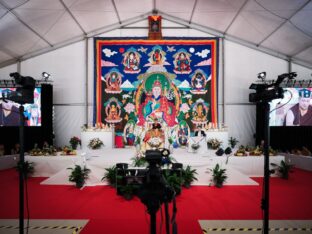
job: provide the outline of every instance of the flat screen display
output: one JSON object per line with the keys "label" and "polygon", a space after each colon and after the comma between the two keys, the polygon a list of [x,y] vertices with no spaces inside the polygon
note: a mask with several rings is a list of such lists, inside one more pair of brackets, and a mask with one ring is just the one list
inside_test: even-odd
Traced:
{"label": "flat screen display", "polygon": [[[24,107],[24,115],[26,119],[25,122],[25,126],[41,126],[41,89],[40,87],[36,87],[34,91],[34,103],[32,104],[27,104],[23,105]],[[20,121],[19,120],[19,108],[20,104],[7,100],[6,101],[0,100],[0,126],[19,126]],[[0,97],[4,95],[5,97],[7,92],[8,93],[16,90],[16,88],[11,88],[4,87],[0,88]]]}
{"label": "flat screen display", "polygon": [[312,126],[312,97],[311,99],[312,92],[312,88],[284,88],[284,99],[277,99],[273,100],[270,104],[270,126]]}

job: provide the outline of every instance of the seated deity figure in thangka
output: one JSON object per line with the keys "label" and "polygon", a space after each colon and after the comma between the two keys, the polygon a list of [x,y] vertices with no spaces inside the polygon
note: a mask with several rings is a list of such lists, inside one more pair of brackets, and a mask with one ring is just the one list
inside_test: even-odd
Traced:
{"label": "seated deity figure in thangka", "polygon": [[108,100],[108,101],[104,103],[105,111],[106,116],[105,121],[109,123],[118,123],[122,121],[122,118],[120,117],[121,113],[121,106],[122,104],[119,100],[114,97],[113,97]]}
{"label": "seated deity figure in thangka", "polygon": [[174,72],[177,74],[187,74],[191,73],[191,66],[190,68],[191,59],[190,61],[191,54],[189,53],[184,49],[180,49],[173,55],[174,61],[173,60],[174,66]]}
{"label": "seated deity figure in thangka", "polygon": [[151,49],[153,50],[148,54],[150,57],[149,61],[151,65],[164,65],[165,59],[166,61],[165,55],[166,57],[166,53],[163,51],[161,46],[155,46]]}
{"label": "seated deity figure in thangka", "polygon": [[126,73],[135,74],[140,72],[142,70],[138,67],[140,66],[140,61],[141,55],[137,52],[135,48],[131,47],[123,54],[123,58],[122,63],[124,66],[124,72]]}
{"label": "seated deity figure in thangka", "polygon": [[205,78],[207,77],[207,75],[203,70],[199,69],[198,68],[195,72],[190,75],[191,81],[191,85],[192,89],[190,91],[191,93],[196,94],[206,94],[207,92],[206,86],[207,82],[209,79]]}
{"label": "seated deity figure in thangka", "polygon": [[168,79],[164,73],[154,73],[149,75],[138,89],[136,96],[136,105],[138,117],[138,125],[141,126],[146,122],[153,122],[155,118],[161,123],[171,127],[177,124],[176,116],[179,109],[180,97],[177,89],[172,82]]}
{"label": "seated deity figure in thangka", "polygon": [[103,81],[105,81],[106,85],[106,87],[105,92],[108,93],[117,94],[122,92],[122,91],[120,87],[122,82],[122,78],[123,76],[119,71],[118,69],[114,68],[113,68],[106,74],[105,75]]}
{"label": "seated deity figure in thangka", "polygon": [[192,120],[191,120],[196,126],[204,124],[208,122],[207,117],[209,110],[209,104],[205,102],[204,101],[203,99],[199,99],[193,104],[192,105]]}

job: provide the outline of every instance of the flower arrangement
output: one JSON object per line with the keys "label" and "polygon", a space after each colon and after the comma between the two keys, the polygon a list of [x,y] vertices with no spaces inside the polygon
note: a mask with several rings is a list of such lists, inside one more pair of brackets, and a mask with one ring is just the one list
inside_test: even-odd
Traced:
{"label": "flower arrangement", "polygon": [[222,141],[217,140],[219,139],[213,138],[211,140],[210,138],[207,142],[207,144],[208,148],[213,149],[214,149],[214,150],[219,148],[222,143]]}
{"label": "flower arrangement", "polygon": [[79,138],[75,136],[71,138],[69,142],[71,146],[74,150],[77,149],[78,144],[81,145],[81,141],[80,138]]}
{"label": "flower arrangement", "polygon": [[91,139],[88,145],[89,148],[93,149],[97,149],[102,148],[100,147],[104,145],[102,141],[98,138],[94,138],[92,139]]}
{"label": "flower arrangement", "polygon": [[66,146],[65,146],[61,149],[61,153],[60,155],[64,156],[69,155],[74,156],[72,155],[77,155],[77,154],[76,150],[73,150],[72,147]]}
{"label": "flower arrangement", "polygon": [[148,144],[152,147],[158,148],[162,143],[161,139],[158,137],[154,137],[148,140]]}

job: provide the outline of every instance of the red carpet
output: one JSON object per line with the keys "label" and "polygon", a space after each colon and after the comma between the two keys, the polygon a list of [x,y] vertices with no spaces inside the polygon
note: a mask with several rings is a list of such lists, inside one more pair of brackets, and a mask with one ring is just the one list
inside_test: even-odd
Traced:
{"label": "red carpet", "polygon": [[[145,208],[136,197],[133,201],[127,201],[116,195],[115,190],[107,186],[89,187],[79,190],[72,186],[52,186],[38,184],[45,178],[30,178],[28,183],[30,214],[32,219],[89,219],[90,221],[81,233],[85,234],[108,233],[114,234],[125,233],[149,233],[149,215],[145,212]],[[182,195],[177,198],[177,205],[178,209],[177,220],[179,234],[201,233],[198,219],[212,219],[216,220],[225,219],[233,220],[238,219],[261,219],[260,203],[262,186],[226,186],[221,189],[213,187],[197,186],[190,189],[183,189]],[[289,181],[276,178],[271,179],[271,202],[270,219],[312,219],[312,173],[297,169],[290,176]],[[0,218],[18,218],[18,175],[13,169],[0,171]],[[262,178],[254,178],[257,182],[262,183]],[[157,225],[161,225],[159,211]]]}

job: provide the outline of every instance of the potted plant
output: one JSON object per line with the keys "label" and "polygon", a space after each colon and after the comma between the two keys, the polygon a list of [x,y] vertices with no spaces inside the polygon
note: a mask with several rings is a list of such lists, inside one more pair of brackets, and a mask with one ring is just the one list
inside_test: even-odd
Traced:
{"label": "potted plant", "polygon": [[104,174],[104,178],[103,176],[102,181],[105,180],[107,180],[108,184],[113,187],[116,187],[116,182],[117,178],[116,173],[116,166],[113,166],[109,168],[105,168],[106,172]]}
{"label": "potted plant", "polygon": [[192,182],[199,180],[194,176],[197,174],[196,169],[190,169],[192,168],[188,165],[185,169],[182,169],[182,174],[183,186],[187,188],[190,188]]}
{"label": "potted plant", "polygon": [[136,190],[137,186],[133,184],[125,184],[127,185],[123,185],[120,187],[120,191],[122,195],[125,199],[129,201],[130,200],[133,198],[135,190]]}
{"label": "potted plant", "polygon": [[84,166],[83,168],[79,165],[75,165],[75,168],[66,168],[73,171],[71,173],[69,176],[69,181],[74,182],[75,182],[77,188],[81,188],[85,183],[85,180],[88,179],[90,171],[92,171]]}
{"label": "potted plant", "polygon": [[228,177],[227,177],[226,173],[226,169],[222,169],[219,164],[216,164],[214,168],[213,169],[209,169],[212,173],[212,181],[214,185],[218,188],[220,188],[224,185],[223,184]]}
{"label": "potted plant", "polygon": [[136,156],[131,159],[132,161],[132,165],[135,167],[141,167],[146,166],[147,162],[145,158],[146,157],[140,156]]}
{"label": "potted plant", "polygon": [[102,145],[103,146],[104,145],[102,141],[98,138],[95,138],[91,139],[88,145],[88,147],[94,150],[96,149],[100,149]]}
{"label": "potted plant", "polygon": [[277,168],[278,174],[279,174],[281,178],[286,179],[290,178],[289,177],[289,172],[293,172],[291,170],[293,167],[293,165],[289,164],[283,160],[282,160],[280,164],[281,165],[274,164],[276,163],[271,163],[272,166],[276,168]]}
{"label": "potted plant", "polygon": [[25,161],[24,164],[24,166],[21,165],[23,164],[19,161],[17,164],[16,169],[18,172],[22,171],[24,175],[25,180],[26,179],[34,173],[34,163],[32,162]]}
{"label": "potted plant", "polygon": [[182,178],[175,173],[170,173],[170,170],[165,169],[163,174],[164,178],[167,183],[175,192],[178,196],[181,192]]}
{"label": "potted plant", "polygon": [[80,138],[79,138],[75,136],[71,138],[69,142],[73,150],[76,150],[79,143],[80,146],[81,145],[81,141]]}
{"label": "potted plant", "polygon": [[236,139],[237,138],[231,137],[229,139],[229,144],[233,150],[233,147],[234,149],[237,144],[238,143],[240,142]]}
{"label": "potted plant", "polygon": [[193,143],[191,146],[191,147],[194,151],[195,153],[200,147],[199,143]]}
{"label": "potted plant", "polygon": [[209,139],[207,142],[207,145],[209,149],[211,149],[215,150],[219,148],[222,142],[215,138],[211,138],[213,139]]}

